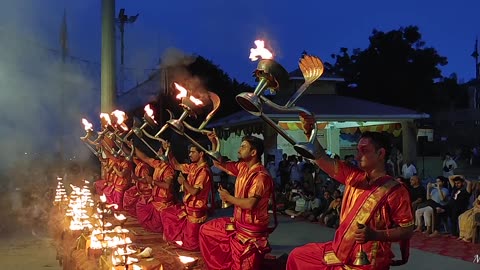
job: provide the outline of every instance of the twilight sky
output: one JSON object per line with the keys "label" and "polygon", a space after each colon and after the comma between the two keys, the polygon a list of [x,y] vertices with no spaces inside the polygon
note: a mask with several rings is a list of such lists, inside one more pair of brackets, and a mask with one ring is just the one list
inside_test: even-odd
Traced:
{"label": "twilight sky", "polygon": [[[248,59],[249,51],[255,39],[265,39],[269,47],[273,48],[276,60],[290,71],[297,68],[297,61],[303,49],[329,62],[331,53],[337,53],[341,47],[354,48],[366,48],[372,30],[389,31],[403,26],[418,25],[427,45],[436,48],[440,54],[448,58],[449,64],[443,68],[443,74],[447,76],[456,71],[462,82],[474,78],[474,61],[471,55],[476,37],[480,32],[477,15],[480,8],[480,0],[451,1],[443,0],[404,0],[389,4],[385,0],[353,1],[259,0],[255,1],[187,0],[166,1],[152,0],[116,0],[116,15],[120,8],[125,8],[128,15],[141,14],[133,25],[127,25],[125,42],[126,66],[140,74],[131,83],[145,79],[145,69],[155,68],[159,58],[167,48],[174,47],[190,54],[198,54],[212,60],[232,77],[253,85],[255,80],[250,76],[257,65]],[[61,152],[59,141],[62,136],[69,142],[69,156],[88,156],[88,152],[78,139],[79,134],[84,134],[79,119],[86,116],[94,122],[99,109],[101,33],[101,0],[0,0],[0,148],[10,155],[4,159],[0,158],[0,167],[13,160],[15,153],[21,157],[40,148]],[[61,64],[59,54],[51,51],[60,49],[59,35],[64,9],[67,13],[69,52],[76,60]],[[64,93],[70,99],[65,108],[61,106],[60,93]],[[120,87],[121,92],[129,87]],[[117,54],[120,47],[118,41]]]}
{"label": "twilight sky", "polygon": [[[479,24],[475,23],[480,6],[480,0],[453,1],[441,0],[408,0],[391,2],[378,0],[364,1],[312,1],[304,0],[290,1],[284,0],[228,1],[216,0],[202,1],[192,0],[160,1],[146,0],[142,1],[116,0],[116,9],[125,8],[128,15],[141,14],[133,25],[127,25],[125,42],[127,66],[140,69],[155,67],[156,60],[167,47],[176,47],[187,53],[195,53],[212,60],[234,78],[250,83],[254,82],[250,76],[255,66],[247,57],[255,39],[264,38],[273,49],[277,60],[289,70],[295,69],[297,60],[303,50],[319,56],[325,61],[330,61],[330,54],[338,52],[340,47],[355,48],[365,48],[368,44],[368,38],[374,28],[385,32],[402,26],[418,25],[427,45],[436,48],[440,54],[448,58],[449,64],[443,68],[444,76],[456,72],[461,80],[466,81],[474,77],[474,61],[471,55],[476,37],[480,32]],[[0,3],[0,29],[7,27],[15,29],[20,36],[32,38],[50,48],[59,48],[58,35],[64,7],[67,13],[70,53],[75,56],[100,62],[100,20],[101,0],[68,1],[64,0],[7,0]]]}

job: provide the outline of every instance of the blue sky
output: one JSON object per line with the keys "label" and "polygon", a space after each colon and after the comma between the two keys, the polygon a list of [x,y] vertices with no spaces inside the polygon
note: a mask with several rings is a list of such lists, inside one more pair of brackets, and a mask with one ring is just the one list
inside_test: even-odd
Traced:
{"label": "blue sky", "polygon": [[[457,1],[434,0],[377,1],[308,1],[304,0],[290,1],[285,0],[269,1],[223,1],[219,0],[201,1],[190,0],[166,1],[146,0],[142,1],[116,0],[116,9],[125,8],[128,15],[140,14],[138,21],[126,28],[126,65],[140,69],[153,67],[166,47],[176,47],[188,53],[195,53],[212,60],[234,78],[251,83],[251,71],[256,67],[248,58],[249,50],[256,38],[264,38],[274,50],[277,60],[289,70],[295,69],[297,60],[303,49],[330,62],[330,54],[338,52],[340,47],[365,48],[368,44],[368,37],[374,28],[385,31],[408,25],[418,25],[427,45],[436,48],[440,54],[448,58],[449,64],[443,68],[444,76],[456,72],[460,79],[467,81],[474,77],[474,64],[472,56],[475,37],[480,33],[479,24],[475,22],[480,6],[480,0]],[[70,1],[64,0],[14,0],[0,3],[0,25],[21,25],[20,35],[29,35],[50,47],[58,47],[58,33],[64,7],[67,11],[70,50],[72,55],[95,61],[100,60],[100,18],[101,0]]]}
{"label": "blue sky", "polygon": [[[444,76],[456,72],[462,81],[467,81],[474,77],[473,46],[480,27],[476,22],[480,4],[478,0],[451,1],[441,0],[408,0],[392,2],[375,0],[367,1],[288,1],[284,0],[268,1],[230,1],[212,0],[202,1],[116,0],[116,15],[120,8],[125,8],[128,15],[141,14],[133,25],[127,25],[125,42],[126,66],[141,71],[155,67],[158,59],[167,48],[174,47],[190,54],[198,54],[212,60],[232,77],[244,82],[253,84],[252,72],[257,64],[249,61],[249,51],[255,39],[263,38],[274,51],[276,60],[289,70],[296,70],[298,57],[304,49],[328,62],[332,53],[337,53],[341,47],[354,48],[365,48],[368,44],[368,38],[374,28],[383,31],[387,31],[410,25],[418,25],[427,45],[436,48],[440,54],[448,58],[449,64],[443,68]],[[2,0],[0,4],[0,99],[0,115],[4,116],[0,130],[0,148],[12,154],[21,146],[26,149],[32,149],[41,144],[53,148],[50,136],[60,128],[52,117],[64,116],[55,112],[59,102],[55,99],[60,91],[69,90],[69,97],[76,101],[68,105],[69,117],[75,122],[85,115],[94,120],[100,101],[98,97],[101,43],[101,0]],[[89,62],[86,68],[82,61],[75,61],[65,76],[58,71],[66,72],[58,64],[58,56],[44,50],[35,50],[28,46],[60,49],[59,34],[64,8],[67,12],[69,47],[71,55]],[[75,141],[82,132],[79,120],[77,125],[68,128]],[[66,88],[63,83],[65,77],[71,84]]]}

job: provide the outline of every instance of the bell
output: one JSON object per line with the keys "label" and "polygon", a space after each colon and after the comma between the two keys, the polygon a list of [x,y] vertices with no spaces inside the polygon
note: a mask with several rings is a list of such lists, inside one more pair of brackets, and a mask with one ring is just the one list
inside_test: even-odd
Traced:
{"label": "bell", "polygon": [[231,205],[231,203],[224,201],[222,201],[222,207],[221,205],[222,209],[229,208]]}
{"label": "bell", "polygon": [[368,255],[363,251],[362,246],[363,245],[360,245],[360,249],[357,254],[356,257],[356,258],[353,263],[353,265],[358,266],[369,265],[370,263],[369,258],[368,260]]}

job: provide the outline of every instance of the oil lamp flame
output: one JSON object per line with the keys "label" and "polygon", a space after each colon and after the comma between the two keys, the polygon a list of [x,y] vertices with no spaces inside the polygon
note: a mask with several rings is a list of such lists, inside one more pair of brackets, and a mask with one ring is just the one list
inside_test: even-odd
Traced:
{"label": "oil lamp flame", "polygon": [[114,213],[115,218],[120,221],[122,221],[126,219],[126,216],[122,214],[116,215],[118,214]]}
{"label": "oil lamp flame", "polygon": [[100,118],[104,120],[106,122],[106,126],[113,124],[111,122],[110,116],[106,113],[101,113],[100,116]]}
{"label": "oil lamp flame", "polygon": [[85,131],[93,130],[93,126],[87,119],[83,118],[82,119],[82,124],[84,125]]}
{"label": "oil lamp flame", "polygon": [[255,42],[254,42],[257,47],[255,48],[251,48],[250,50],[250,54],[249,58],[253,61],[255,61],[259,59],[259,58],[266,59],[271,59],[273,58],[273,54],[267,49],[264,47],[264,43],[265,44],[263,40],[255,40]]}
{"label": "oil lamp flame", "polygon": [[112,114],[117,120],[117,125],[123,129],[124,131],[128,130],[128,128],[124,123],[126,119],[126,116],[125,112],[118,110],[116,110],[112,112]]}
{"label": "oil lamp flame", "polygon": [[192,101],[195,105],[199,106],[197,105],[202,105],[203,103],[201,100],[196,98],[192,96],[189,97],[190,101]]}
{"label": "oil lamp flame", "polygon": [[177,100],[178,99],[182,99],[182,98],[187,96],[187,91],[188,93],[187,89],[177,83],[174,83],[175,86],[177,90],[179,90],[180,93],[176,95]]}
{"label": "oil lamp flame", "polygon": [[112,112],[112,116],[113,115],[115,116],[117,120],[117,124],[122,124],[125,120],[125,112],[118,110],[116,110]]}
{"label": "oil lamp flame", "polygon": [[195,260],[196,259],[191,257],[179,255],[179,257],[180,261],[184,264],[188,264],[194,262]]}
{"label": "oil lamp flame", "polygon": [[154,118],[154,112],[152,108],[151,110],[150,104],[147,104],[144,108],[145,114],[149,117],[156,123],[155,119]]}

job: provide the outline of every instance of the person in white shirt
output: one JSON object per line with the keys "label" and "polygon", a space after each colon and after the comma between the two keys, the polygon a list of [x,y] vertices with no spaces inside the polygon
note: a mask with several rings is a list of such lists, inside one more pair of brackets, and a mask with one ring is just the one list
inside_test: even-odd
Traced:
{"label": "person in white shirt", "polygon": [[454,175],[454,171],[457,167],[455,160],[453,160],[450,154],[451,153],[447,153],[443,162],[442,168],[443,174],[443,176],[448,178],[449,177]]}
{"label": "person in white shirt", "polygon": [[413,176],[417,174],[417,172],[416,167],[410,162],[412,161],[407,161],[402,167],[402,174],[405,179],[409,179]]}

